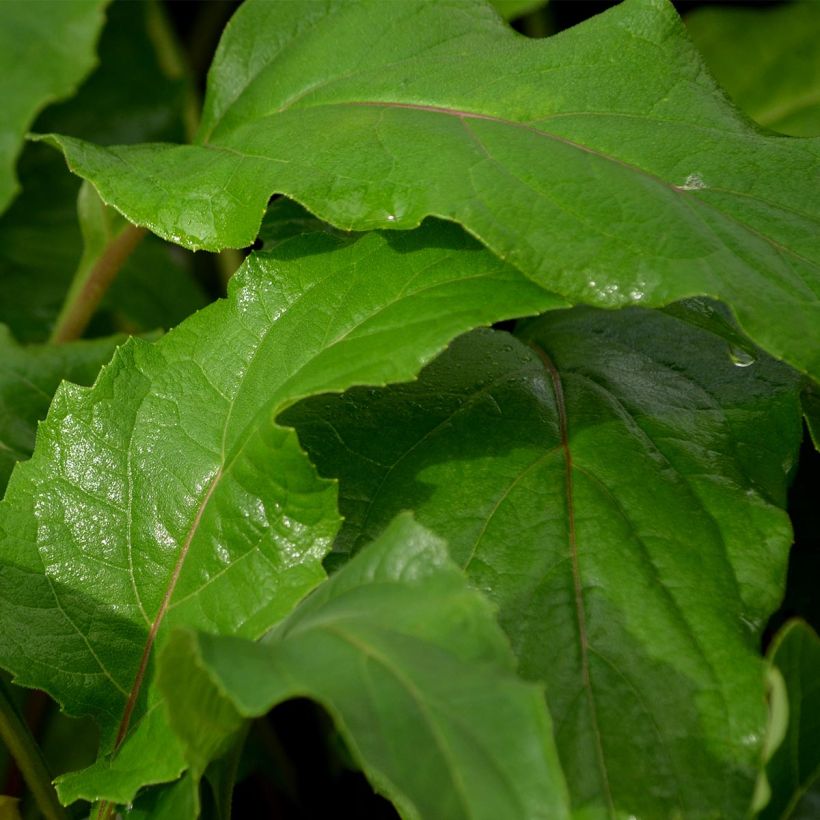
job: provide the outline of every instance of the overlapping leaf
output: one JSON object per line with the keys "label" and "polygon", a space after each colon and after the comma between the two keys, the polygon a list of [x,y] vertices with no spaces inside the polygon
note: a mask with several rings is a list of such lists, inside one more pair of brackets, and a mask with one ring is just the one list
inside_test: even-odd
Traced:
{"label": "overlapping leaf", "polygon": [[561,303],[452,227],[439,222],[411,235],[369,235],[349,245],[322,234],[294,240],[269,253],[253,255],[233,283],[231,297],[192,316],[154,345],[134,340],[122,347],[90,391],[66,385],[58,391],[31,461],[15,472],[0,510],[0,658],[22,684],[46,689],[72,713],[93,713],[102,724],[109,751],[135,725],[113,762],[103,761],[89,775],[63,779],[63,799],[110,797],[125,802],[143,782],[177,776],[180,767],[150,685],[152,650],[175,624],[254,638],[267,629],[322,577],[321,561],[337,529],[334,487],[317,479],[291,431],[274,425],[271,414],[301,397],[354,385],[408,379],[453,336],[477,324],[544,309]]}
{"label": "overlapping leaf", "polygon": [[3,102],[3,114],[0,120],[0,213],[6,208],[17,189],[14,166],[26,132],[38,111],[48,103],[70,94],[94,65],[96,40],[104,21],[103,9],[107,0],[78,0],[68,3],[57,0],[42,0],[36,3],[23,0],[7,0],[0,5],[0,98]]}
{"label": "overlapping leaf", "polygon": [[490,0],[491,4],[505,20],[511,20],[515,18],[532,12],[546,4],[546,0]]}
{"label": "overlapping leaf", "polygon": [[686,17],[687,28],[711,70],[739,107],[760,124],[777,131],[798,136],[815,136],[820,134],[820,50],[816,47],[820,36],[820,13],[813,2],[790,2],[760,9],[725,6],[702,6]]}
{"label": "overlapping leaf", "polygon": [[372,539],[400,509],[414,509],[420,521],[448,539],[453,557],[497,604],[526,678],[544,681],[561,757],[576,807],[610,816],[744,817],[751,802],[765,721],[763,668],[757,649],[760,631],[782,594],[791,530],[784,511],[785,486],[800,437],[798,381],[788,369],[766,358],[738,368],[723,340],[661,313],[629,309],[614,314],[578,309],[548,315],[530,331],[541,352],[524,346],[505,333],[477,332],[459,340],[412,385],[311,400],[289,410],[281,420],[294,425],[322,475],[340,477],[341,509],[347,520],[336,548],[347,552]]}
{"label": "overlapping leaf", "polygon": [[[0,322],[6,322],[20,341],[46,340],[84,250],[77,214],[78,182],[52,150],[29,143],[18,165],[23,191],[0,220]],[[100,64],[71,100],[48,108],[38,119],[36,128],[56,130],[104,143],[184,139],[185,81],[179,77],[170,77],[155,44],[157,7],[150,3],[113,2],[99,44]],[[112,325],[127,326],[132,332],[170,327],[206,303],[203,294],[191,278],[186,259],[169,253],[167,245],[150,236],[124,265],[107,296],[102,316],[98,316],[95,332],[107,332]],[[27,5],[41,17],[47,16],[48,8],[37,1]]]}
{"label": "overlapping leaf", "polygon": [[569,816],[567,795],[541,690],[516,679],[512,655],[485,599],[466,587],[464,576],[449,560],[445,544],[407,517],[402,515],[381,536],[303,603],[262,644],[179,632],[171,638],[163,656],[159,680],[168,700],[170,722],[183,738],[192,772],[200,775],[247,718],[261,715],[284,699],[309,696],[328,708],[374,786],[393,801],[406,818],[524,818],[558,820]]}
{"label": "overlapping leaf", "polygon": [[760,816],[764,820],[811,820],[820,811],[820,746],[817,741],[820,734],[820,642],[815,632],[805,623],[796,621],[787,625],[774,641],[770,653],[772,662],[782,675],[786,685],[789,715],[786,736],[767,766],[767,774],[772,793],[770,801]]}
{"label": "overlapping leaf", "polygon": [[29,457],[33,448],[37,422],[45,416],[53,394],[61,380],[66,379],[82,385],[93,382],[101,366],[110,359],[116,345],[124,341],[124,336],[85,342],[77,342],[57,347],[19,345],[4,326],[0,325],[0,498],[3,493],[14,463]]}
{"label": "overlapping leaf", "polygon": [[429,213],[455,220],[536,281],[571,300],[607,306],[637,303],[655,306],[698,293],[726,301],[755,342],[806,371],[819,374],[820,229],[816,191],[820,185],[820,141],[779,138],[754,130],[717,89],[667,0],[628,0],[610,11],[545,41],[526,40],[505,26],[494,11],[477,0],[326,2],[245,2],[225,31],[211,71],[202,124],[196,146],[149,145],[106,148],[55,136],[71,167],[132,221],[187,247],[241,247],[253,242],[269,195],[281,191],[342,228],[414,227]]}

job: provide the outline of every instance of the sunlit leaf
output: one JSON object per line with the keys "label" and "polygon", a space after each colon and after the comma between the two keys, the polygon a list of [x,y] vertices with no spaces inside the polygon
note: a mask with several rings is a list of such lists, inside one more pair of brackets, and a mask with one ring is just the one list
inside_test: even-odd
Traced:
{"label": "sunlit leaf", "polygon": [[20,346],[4,326],[0,325],[0,498],[4,490],[14,464],[29,457],[33,448],[37,422],[45,416],[51,399],[61,380],[66,379],[79,384],[89,384],[93,382],[101,366],[110,359],[116,345],[124,342],[124,336],[85,342],[78,342],[56,347],[43,345],[33,346]]}
{"label": "sunlit leaf", "polygon": [[791,533],[784,507],[786,484],[800,438],[799,378],[767,357],[739,368],[723,340],[661,313],[631,309],[614,313],[578,309],[547,315],[528,330],[537,351],[503,333],[480,331],[458,340],[412,384],[309,400],[289,410],[281,421],[294,425],[321,474],[340,478],[341,509],[346,521],[336,549],[351,552],[375,537],[399,509],[413,509],[421,522],[448,539],[452,556],[497,605],[526,677],[544,682],[563,765],[576,808],[641,817],[741,817],[751,802],[766,720],[763,665],[758,652],[759,634],[781,597]]}
{"label": "sunlit leaf", "polygon": [[242,5],[225,32],[211,69],[201,128],[195,146],[146,145],[104,148],[62,136],[47,138],[64,150],[70,168],[96,185],[103,198],[132,221],[189,248],[243,247],[254,242],[269,195],[283,192],[329,222],[346,229],[412,228],[430,214],[456,221],[537,282],[572,301],[610,307],[631,304],[657,306],[696,294],[726,301],[754,342],[805,371],[820,375],[820,287],[819,140],[790,139],[761,133],[731,106],[713,82],[672,6],[665,0],[630,0],[548,40],[529,40],[511,30],[490,7],[477,0],[409,0],[317,3],[248,1]]}
{"label": "sunlit leaf", "polygon": [[0,511],[0,659],[21,684],[46,689],[71,713],[93,713],[103,728],[104,752],[117,751],[87,772],[61,779],[60,797],[129,801],[139,785],[175,778],[182,768],[152,687],[153,649],[164,642],[170,628],[181,625],[254,639],[268,629],[323,577],[321,563],[338,526],[334,486],[317,478],[292,432],[273,423],[273,414],[302,397],[351,386],[409,379],[454,336],[478,324],[545,309],[561,303],[451,226],[439,223],[413,234],[369,235],[349,244],[325,235],[303,237],[250,257],[232,281],[230,298],[195,314],[153,345],[133,339],[118,350],[91,390],[65,385],[57,392],[46,422],[40,426],[34,457],[15,472]]}
{"label": "sunlit leaf", "polygon": [[569,816],[567,796],[541,691],[515,678],[511,653],[485,599],[466,587],[464,576],[450,561],[444,544],[404,515],[389,526],[382,536],[307,599],[261,644],[182,632],[171,637],[161,661],[160,682],[168,700],[170,722],[183,738],[193,773],[200,773],[247,718],[262,715],[282,700],[306,696],[316,699],[331,713],[352,752],[376,788],[395,803],[405,818],[539,818],[560,820]]}

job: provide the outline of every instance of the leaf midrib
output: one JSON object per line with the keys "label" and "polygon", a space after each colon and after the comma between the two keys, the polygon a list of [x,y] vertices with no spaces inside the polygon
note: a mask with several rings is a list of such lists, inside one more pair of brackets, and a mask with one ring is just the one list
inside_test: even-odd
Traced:
{"label": "leaf midrib", "polygon": [[564,455],[565,469],[565,492],[567,508],[568,538],[573,580],[574,598],[581,654],[582,682],[586,696],[596,748],[596,760],[600,772],[609,815],[614,820],[616,813],[603,747],[603,743],[591,678],[589,662],[590,649],[586,621],[586,616],[579,560],[574,510],[573,463],[569,442],[568,417],[560,372],[550,356],[540,345],[531,341],[530,346],[538,356],[552,384],[557,414],[561,449]]}
{"label": "leaf midrib", "polygon": [[[737,225],[770,245],[780,254],[786,254],[814,269],[820,269],[819,263],[782,244],[772,237],[697,195],[698,189],[688,189],[685,183],[677,185],[640,166],[585,144],[537,127],[531,123],[521,122],[483,113],[447,107],[385,100],[349,100],[328,102],[312,106],[301,106],[291,110],[298,111],[326,108],[351,106],[411,110],[453,117],[465,124],[470,120],[492,122],[507,127],[525,130],[544,138],[596,157],[653,182],[680,197],[691,207],[693,200],[701,206],[718,214],[721,218]],[[740,191],[722,187],[708,186],[701,190],[748,198],[770,208],[796,214],[813,223],[820,223],[819,218],[793,208]],[[268,162],[286,162],[280,158],[247,152],[232,146],[216,142],[205,144],[199,147],[231,153],[244,158],[259,159]],[[288,109],[284,109],[243,124],[240,128],[260,123],[265,119],[273,119]],[[718,238],[719,247],[734,256],[738,256],[723,239]],[[745,269],[757,270],[747,262],[743,260]],[[777,145],[777,140],[767,143]],[[488,154],[495,163],[499,161]],[[615,112],[609,116],[621,116]]]}
{"label": "leaf midrib", "polygon": [[[225,452],[226,436],[236,402],[241,390],[241,382],[230,403],[223,428],[221,459],[197,508],[166,587],[160,607],[152,620],[137,672],[126,703],[114,746],[115,751],[124,741],[147,671],[153,647],[165,616],[172,607],[173,596],[186,559],[208,505],[221,480],[244,451],[263,413],[270,412],[273,417],[303,396],[297,391],[288,390],[303,369],[381,313],[408,298],[412,298],[425,291],[464,281],[465,277],[458,276],[436,282],[407,294],[404,290],[385,304],[381,304],[365,316],[359,318],[338,338],[329,345],[309,354],[295,370],[284,378],[282,384],[273,393],[269,402],[252,417],[238,438],[240,443],[229,454]],[[333,269],[312,284],[287,305],[278,321],[283,320],[307,296],[326,285],[329,280],[339,275],[338,269]],[[247,379],[253,362],[278,326],[277,321],[271,321],[265,333],[254,347],[249,364],[240,381]],[[377,245],[362,256],[357,256],[352,264],[356,265],[379,251]],[[494,274],[491,268],[469,278],[485,278]],[[425,267],[441,263],[447,256],[446,252]]]}

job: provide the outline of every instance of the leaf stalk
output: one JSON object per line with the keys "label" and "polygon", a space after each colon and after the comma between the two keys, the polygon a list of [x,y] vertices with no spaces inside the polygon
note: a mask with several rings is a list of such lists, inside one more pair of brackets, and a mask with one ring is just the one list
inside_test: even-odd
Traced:
{"label": "leaf stalk", "polygon": [[47,763],[39,746],[29,730],[13,699],[6,683],[0,679],[0,736],[14,759],[45,820],[67,820],[67,815],[56,794]]}
{"label": "leaf stalk", "polygon": [[57,344],[73,340],[81,337],[100,302],[122,266],[147,232],[145,228],[128,224],[113,237],[87,274],[78,276],[73,283],[67,295],[50,338],[50,343]]}

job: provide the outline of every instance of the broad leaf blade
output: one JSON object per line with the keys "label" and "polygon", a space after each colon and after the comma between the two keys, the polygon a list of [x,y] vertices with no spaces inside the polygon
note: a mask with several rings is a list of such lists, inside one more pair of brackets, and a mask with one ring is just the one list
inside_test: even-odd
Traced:
{"label": "broad leaf blade", "polygon": [[714,75],[741,109],[760,124],[777,131],[797,136],[815,136],[820,134],[820,50],[816,47],[820,36],[820,13],[813,2],[790,2],[767,8],[700,7],[685,18],[688,30]]}
{"label": "broad leaf blade", "polygon": [[160,683],[168,699],[170,720],[184,740],[193,772],[201,772],[245,718],[261,715],[286,698],[306,696],[314,698],[330,711],[354,754],[377,789],[393,800],[406,818],[565,818],[569,815],[565,788],[552,739],[550,722],[539,690],[514,678],[512,656],[484,598],[467,589],[462,573],[450,562],[444,544],[405,515],[394,522],[385,533],[310,597],[262,645],[181,632],[171,638],[162,659]]}
{"label": "broad leaf blade", "polygon": [[0,122],[0,213],[5,209],[13,197],[17,188],[14,166],[26,132],[38,111],[48,103],[71,94],[94,65],[96,40],[104,21],[103,9],[107,0],[78,0],[68,3],[57,0],[41,0],[35,3],[24,0],[5,0],[0,7],[0,98],[3,102],[3,116]]}
{"label": "broad leaf blade", "polygon": [[420,521],[448,539],[453,557],[497,604],[526,678],[544,681],[562,761],[576,808],[650,817],[744,816],[751,802],[765,721],[763,668],[757,650],[760,631],[782,595],[791,530],[784,512],[786,477],[800,440],[799,381],[788,369],[764,357],[747,368],[733,365],[724,341],[660,313],[630,309],[613,314],[579,309],[545,316],[531,332],[552,361],[549,369],[537,353],[504,334],[481,331],[460,339],[411,385],[307,401],[289,410],[281,420],[295,427],[321,474],[340,478],[341,510],[347,520],[336,548],[350,552],[375,537],[399,509],[414,509]]}
{"label": "broad leaf blade", "polygon": [[33,449],[37,422],[45,416],[52,397],[60,382],[64,379],[80,384],[89,384],[93,382],[101,366],[110,359],[115,347],[124,341],[124,337],[107,338],[88,342],[77,342],[61,346],[23,346],[18,344],[4,326],[0,324],[0,498],[3,493],[14,464],[29,457]]}
{"label": "broad leaf blade", "polygon": [[814,631],[807,624],[795,621],[787,625],[774,640],[770,652],[771,663],[780,671],[786,684],[789,706],[789,719],[787,732],[784,740],[767,764],[766,772],[772,792],[770,802],[760,814],[761,820],[807,820],[814,816],[820,803],[820,703],[820,641]]}
{"label": "broad leaf blade", "polygon": [[508,21],[532,12],[545,5],[547,0],[490,0],[491,4],[502,17],[504,19]]}
{"label": "broad leaf blade", "polygon": [[574,302],[613,306],[635,303],[656,306],[699,293],[726,301],[755,342],[807,372],[820,373],[817,343],[820,245],[816,191],[820,182],[820,141],[781,138],[756,131],[726,100],[710,78],[670,4],[662,0],[632,0],[546,41],[526,40],[505,26],[493,10],[479,2],[267,2],[252,0],[241,7],[226,30],[212,67],[198,145],[150,145],[104,148],[61,137],[48,138],[63,149],[72,170],[86,178],[130,220],[186,247],[242,247],[254,241],[268,196],[278,191],[298,200],[323,219],[345,229],[412,228],[430,213],[456,221],[536,281]]}
{"label": "broad leaf blade", "polygon": [[[91,774],[62,779],[63,799],[108,797],[125,802],[145,782],[162,729],[152,678],[152,652],[174,624],[254,638],[266,631],[323,577],[321,561],[337,529],[334,487],[317,479],[292,432],[273,424],[273,414],[301,397],[354,385],[409,379],[455,335],[478,324],[548,308],[560,302],[488,253],[454,226],[437,223],[411,235],[369,235],[350,245],[322,235],[293,240],[268,253],[252,255],[232,282],[230,298],[199,312],[152,345],[133,340],[121,348],[90,391],[65,385],[57,394],[46,422],[41,426],[34,458],[15,472],[0,512],[0,615],[5,626],[0,641],[0,658],[22,684],[46,689],[70,712],[95,714],[103,728],[108,750],[136,724],[113,763],[103,760]],[[168,745],[154,777],[159,780],[177,776],[180,764]]]}

